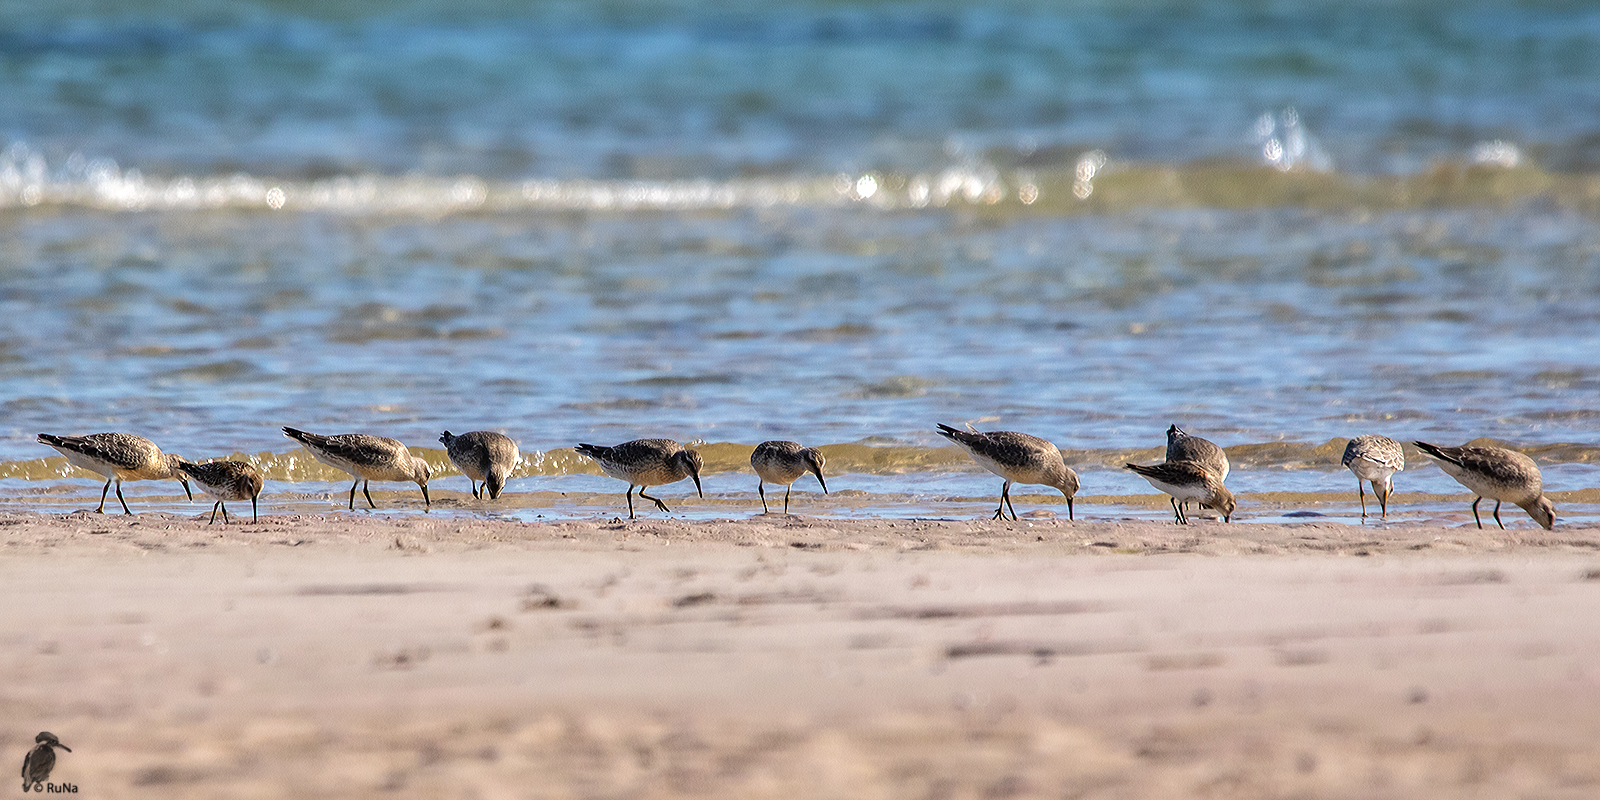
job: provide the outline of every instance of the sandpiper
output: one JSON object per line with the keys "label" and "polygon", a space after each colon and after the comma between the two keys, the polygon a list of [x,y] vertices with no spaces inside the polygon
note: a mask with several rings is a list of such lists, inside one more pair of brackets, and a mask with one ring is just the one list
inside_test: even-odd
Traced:
{"label": "sandpiper", "polygon": [[21,772],[24,793],[37,786],[42,790],[42,785],[47,781],[56,761],[55,746],[72,753],[70,748],[60,742],[58,738],[52,733],[46,731],[36,734],[36,745],[25,757]]}
{"label": "sandpiper", "polygon": [[757,446],[751,456],[750,462],[758,477],[758,491],[763,505],[764,513],[770,513],[764,495],[764,482],[770,482],[786,486],[784,513],[788,513],[790,494],[793,483],[809,471],[816,476],[824,491],[828,492],[822,473],[825,462],[823,454],[815,448],[806,448],[795,442],[775,440],[764,442]]}
{"label": "sandpiper", "polygon": [[1027,434],[1008,431],[977,432],[959,430],[939,423],[938,432],[967,451],[976,463],[1004,479],[999,507],[992,518],[1001,520],[1008,506],[1013,520],[1018,518],[1009,498],[1009,488],[1014,483],[1047,485],[1062,491],[1066,498],[1069,514],[1069,520],[1073,520],[1073,501],[1080,484],[1077,474],[1066,464],[1058,448],[1049,441]]}
{"label": "sandpiper", "polygon": [[96,513],[103,513],[104,502],[112,484],[116,483],[116,494],[126,514],[131,514],[121,491],[122,481],[176,479],[182,484],[189,499],[194,499],[185,475],[178,467],[184,462],[181,457],[164,453],[150,440],[130,434],[109,432],[77,436],[61,436],[39,433],[36,440],[57,450],[73,465],[108,478]]}
{"label": "sandpiper", "polygon": [[1543,495],[1541,473],[1534,461],[1524,454],[1499,447],[1441,447],[1416,440],[1413,444],[1436,461],[1441,469],[1477,495],[1471,508],[1479,528],[1483,528],[1477,506],[1485,497],[1497,500],[1493,516],[1501,528],[1505,527],[1499,516],[1501,502],[1510,501],[1526,510],[1532,518],[1547,530],[1553,529],[1555,519],[1553,503]]}
{"label": "sandpiper", "polygon": [[1166,458],[1167,462],[1188,461],[1196,462],[1218,477],[1218,481],[1225,481],[1230,471],[1230,465],[1224,450],[1211,441],[1190,435],[1173,423],[1167,431],[1167,449]]}
{"label": "sandpiper", "polygon": [[685,448],[676,441],[665,439],[641,439],[609,447],[581,443],[576,446],[576,451],[593,458],[607,475],[630,483],[626,495],[631,519],[635,518],[632,496],[634,488],[638,486],[640,498],[652,500],[660,510],[670,513],[670,509],[659,499],[645,494],[644,489],[651,486],[670,484],[688,477],[693,478],[698,493],[703,498],[699,474],[702,464],[701,456],[694,450]]}
{"label": "sandpiper", "polygon": [[1386,519],[1387,500],[1393,489],[1392,481],[1394,473],[1405,470],[1404,455],[1400,443],[1383,435],[1370,434],[1360,436],[1350,440],[1343,454],[1341,464],[1349,469],[1358,479],[1358,493],[1361,503],[1363,520],[1367,515],[1362,481],[1369,481],[1381,507],[1381,516]]}
{"label": "sandpiper", "polygon": [[1236,507],[1236,501],[1218,475],[1200,463],[1180,460],[1145,466],[1129,463],[1124,466],[1144,477],[1153,486],[1170,495],[1176,523],[1187,524],[1188,518],[1184,510],[1187,503],[1194,501],[1221,513],[1225,522],[1229,521]]}
{"label": "sandpiper", "polygon": [[439,440],[446,447],[449,458],[469,479],[474,498],[483,498],[477,482],[482,480],[490,500],[500,496],[506,481],[519,462],[520,455],[517,444],[510,438],[500,433],[488,431],[474,431],[459,435],[444,431]]}
{"label": "sandpiper", "polygon": [[265,482],[259,471],[249,463],[232,460],[203,463],[183,463],[179,467],[199,485],[203,492],[216,499],[209,524],[214,524],[219,507],[226,523],[231,522],[224,503],[230,500],[239,501],[249,499],[252,504],[253,522],[258,522],[257,500]]}
{"label": "sandpiper", "polygon": [[355,479],[350,492],[349,507],[352,512],[356,487],[360,485],[370,507],[376,509],[368,491],[369,480],[414,482],[418,484],[425,500],[425,508],[431,507],[427,486],[432,471],[423,459],[411,455],[404,444],[394,439],[364,434],[318,435],[284,426],[285,435],[303,445],[317,460],[351,474]]}

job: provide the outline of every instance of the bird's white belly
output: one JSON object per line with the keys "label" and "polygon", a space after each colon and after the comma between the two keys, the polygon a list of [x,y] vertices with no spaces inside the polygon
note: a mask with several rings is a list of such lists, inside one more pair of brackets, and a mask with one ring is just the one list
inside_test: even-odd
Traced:
{"label": "bird's white belly", "polygon": [[1361,480],[1382,482],[1395,472],[1392,468],[1378,464],[1368,459],[1359,457],[1352,460],[1349,467],[1356,477]]}
{"label": "bird's white belly", "polygon": [[970,453],[974,461],[988,471],[1016,483],[1037,483],[1030,471],[1026,471],[1004,465],[999,462],[978,453]]}
{"label": "bird's white belly", "polygon": [[1525,490],[1490,481],[1478,473],[1465,470],[1447,462],[1439,462],[1441,469],[1454,478],[1464,486],[1479,496],[1500,501],[1516,502],[1527,494]]}
{"label": "bird's white belly", "polygon": [[68,462],[74,466],[110,479],[115,478],[115,469],[109,463],[92,458],[72,450],[58,447],[53,447],[66,458]]}
{"label": "bird's white belly", "polygon": [[1155,488],[1172,495],[1181,502],[1192,501],[1203,502],[1209,493],[1203,485],[1195,485],[1181,486],[1170,484],[1160,480],[1147,477],[1147,479]]}

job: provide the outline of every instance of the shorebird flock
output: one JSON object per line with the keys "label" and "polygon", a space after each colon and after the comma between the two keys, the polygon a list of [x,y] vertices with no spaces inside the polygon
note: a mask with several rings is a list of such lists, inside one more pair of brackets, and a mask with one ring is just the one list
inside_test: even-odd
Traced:
{"label": "shorebird flock", "polygon": [[[190,479],[215,500],[211,523],[220,509],[225,524],[230,521],[225,502],[251,500],[253,520],[265,481],[257,468],[243,461],[191,462],[162,450],[148,439],[121,432],[65,436],[40,433],[36,440],[55,449],[73,465],[106,478],[97,513],[104,513],[105,498],[114,484],[125,514],[132,514],[120,489],[124,480],[179,480],[191,500]],[[1504,530],[1499,510],[1505,501],[1523,508],[1542,528],[1554,528],[1554,504],[1544,495],[1540,470],[1529,456],[1500,447],[1444,447],[1418,441],[1412,443],[1476,496],[1470,508],[1481,530],[1480,502],[1495,499],[1493,519]],[[1019,519],[1009,493],[1014,484],[1044,485],[1061,491],[1071,520],[1075,519],[1073,502],[1081,481],[1053,442],[1021,432],[962,430],[940,424],[936,431],[967,452],[978,465],[1004,479],[994,519]],[[1230,467],[1224,448],[1172,425],[1167,431],[1166,461],[1149,465],[1124,465],[1169,496],[1176,524],[1190,524],[1189,504],[1215,511],[1224,522],[1230,522],[1238,504],[1225,483]],[[314,458],[352,476],[347,508],[354,512],[356,488],[360,487],[369,507],[376,509],[368,488],[371,480],[416,483],[428,509],[430,466],[398,440],[366,434],[321,435],[284,426],[283,434],[303,446]],[[649,488],[691,479],[703,499],[701,454],[671,439],[642,439],[611,446],[578,443],[574,451],[593,459],[606,475],[629,484],[625,496],[630,519],[636,518],[634,493],[668,514],[672,510],[659,498],[644,493]],[[446,431],[439,438],[453,464],[469,479],[475,499],[497,500],[521,458],[516,442],[499,432],[477,431],[456,435]],[[750,459],[764,513],[771,513],[763,487],[769,483],[785,487],[784,514],[788,514],[793,483],[811,473],[826,494],[825,459],[819,449],[790,441],[767,441],[755,447]],[[1368,517],[1365,486],[1370,485],[1385,520],[1395,473],[1405,470],[1404,451],[1398,442],[1383,435],[1363,435],[1349,441],[1340,463],[1356,476],[1363,521]]]}

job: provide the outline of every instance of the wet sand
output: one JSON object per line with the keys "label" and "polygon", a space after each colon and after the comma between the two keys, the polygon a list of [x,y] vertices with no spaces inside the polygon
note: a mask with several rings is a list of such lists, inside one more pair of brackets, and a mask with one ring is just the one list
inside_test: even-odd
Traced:
{"label": "wet sand", "polygon": [[268,515],[260,524],[208,525],[196,515],[0,514],[8,613],[0,618],[1,757],[16,765],[38,730],[53,730],[68,746],[53,777],[95,797],[1229,797],[1595,797],[1600,783],[1600,526],[1561,526],[1547,533],[1508,508],[1512,531],[1412,522],[1387,526],[1029,521],[810,520],[776,516],[748,520],[520,523],[479,519],[351,514]]}

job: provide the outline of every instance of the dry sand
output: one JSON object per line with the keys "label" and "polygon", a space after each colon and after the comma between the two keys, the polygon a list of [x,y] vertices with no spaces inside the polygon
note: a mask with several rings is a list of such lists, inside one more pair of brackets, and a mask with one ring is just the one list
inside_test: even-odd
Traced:
{"label": "dry sand", "polygon": [[536,525],[457,518],[286,515],[225,527],[174,515],[0,514],[7,609],[0,621],[0,759],[16,770],[36,731],[53,730],[68,746],[53,777],[89,797],[188,797],[1271,798],[1598,797],[1600,780],[1600,527],[1535,528],[1512,510],[1513,531],[1407,523],[1393,526],[1027,522],[814,521],[780,517],[720,522],[571,522]]}

